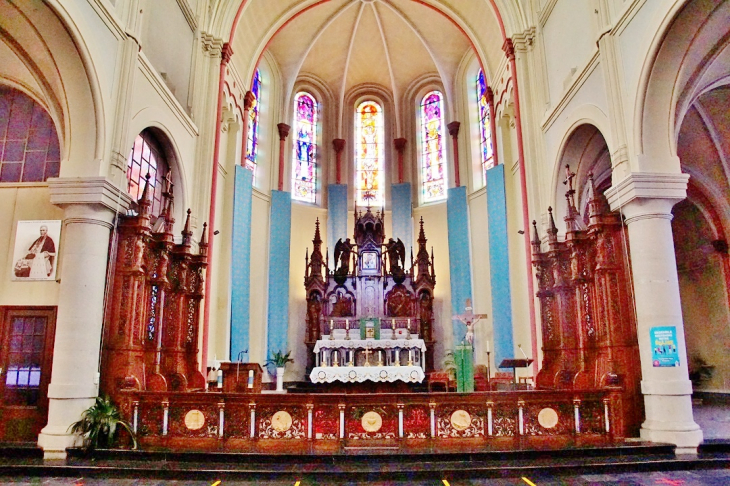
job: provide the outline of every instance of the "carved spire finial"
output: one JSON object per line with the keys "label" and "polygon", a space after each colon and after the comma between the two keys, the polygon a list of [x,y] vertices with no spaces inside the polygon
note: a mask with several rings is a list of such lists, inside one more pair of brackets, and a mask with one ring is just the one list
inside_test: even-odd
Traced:
{"label": "carved spire finial", "polygon": [[185,223],[184,228],[182,232],[182,245],[190,248],[192,236],[192,232],[190,229],[191,210],[189,207],[187,210],[187,214]]}
{"label": "carved spire finial", "polygon": [[556,239],[557,234],[558,230],[555,223],[553,215],[553,209],[552,207],[548,207],[549,219],[549,226],[547,231],[549,239]]}

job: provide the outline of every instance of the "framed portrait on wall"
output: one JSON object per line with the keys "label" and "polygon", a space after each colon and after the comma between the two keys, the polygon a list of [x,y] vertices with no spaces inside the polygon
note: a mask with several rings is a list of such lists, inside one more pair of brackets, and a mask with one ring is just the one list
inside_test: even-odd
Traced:
{"label": "framed portrait on wall", "polygon": [[42,221],[18,221],[15,240],[11,278],[16,281],[55,280],[62,222],[58,220]]}

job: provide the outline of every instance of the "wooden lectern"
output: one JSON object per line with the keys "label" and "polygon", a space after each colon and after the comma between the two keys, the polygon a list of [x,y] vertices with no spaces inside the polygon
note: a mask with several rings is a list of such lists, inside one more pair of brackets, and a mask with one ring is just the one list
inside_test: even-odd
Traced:
{"label": "wooden lectern", "polygon": [[262,378],[263,370],[259,363],[220,362],[220,368],[223,372],[223,392],[228,393],[261,393],[262,385]]}
{"label": "wooden lectern", "polygon": [[512,368],[515,388],[517,387],[516,368],[525,368],[530,366],[533,361],[532,359],[505,359],[500,363],[499,368]]}

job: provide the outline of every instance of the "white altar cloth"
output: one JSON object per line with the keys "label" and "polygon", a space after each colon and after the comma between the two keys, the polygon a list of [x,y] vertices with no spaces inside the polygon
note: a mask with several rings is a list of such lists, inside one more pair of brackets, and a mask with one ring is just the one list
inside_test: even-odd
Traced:
{"label": "white altar cloth", "polygon": [[317,341],[314,348],[314,352],[317,353],[323,349],[338,349],[342,348],[349,349],[392,349],[396,348],[407,349],[419,349],[423,352],[426,352],[426,347],[423,339],[382,339],[378,340],[372,339],[367,340],[355,339],[346,340],[344,339],[322,339]]}
{"label": "white altar cloth", "polygon": [[310,374],[310,379],[312,383],[331,383],[337,381],[348,383],[371,381],[376,382],[390,382],[401,381],[413,383],[421,383],[425,377],[423,370],[420,366],[372,366],[368,367],[362,366],[353,367],[345,366],[339,367],[315,367]]}

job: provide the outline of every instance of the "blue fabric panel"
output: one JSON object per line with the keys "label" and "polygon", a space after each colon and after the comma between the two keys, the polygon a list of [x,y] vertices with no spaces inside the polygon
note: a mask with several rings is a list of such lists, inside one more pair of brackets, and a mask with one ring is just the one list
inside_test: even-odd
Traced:
{"label": "blue fabric panel", "polygon": [[267,357],[278,351],[285,353],[287,352],[289,297],[289,280],[292,202],[290,193],[286,192],[273,190],[271,194],[271,209],[270,232],[268,304]]}
{"label": "blue fabric panel", "polygon": [[497,165],[486,172],[490,267],[490,277],[491,283],[495,363],[500,363],[504,358],[514,358],[514,349],[511,298],[508,250],[508,238],[507,227],[504,165]]}
{"label": "blue fabric panel", "polygon": [[413,228],[412,221],[412,196],[410,183],[403,183],[399,184],[393,184],[391,192],[392,198],[392,223],[393,233],[392,237],[397,240],[399,237],[403,242],[406,249],[406,259],[410,259],[410,253],[413,244],[412,235]]}
{"label": "blue fabric panel", "polygon": [[242,361],[248,361],[250,318],[250,269],[252,190],[253,172],[237,165],[235,169],[232,244],[231,295],[231,325],[230,360],[237,360],[242,351]]}
{"label": "blue fabric panel", "polygon": [[328,215],[327,238],[327,244],[330,251],[333,252],[335,244],[339,239],[344,239],[348,237],[347,232],[348,203],[347,196],[347,192],[348,186],[345,184],[330,184],[328,187]]}
{"label": "blue fabric panel", "polygon": [[[468,217],[466,187],[449,188],[447,203],[448,234],[452,309],[453,315],[461,314],[465,311],[466,300],[472,298],[469,240]],[[459,320],[453,318],[454,347],[464,340],[466,332],[466,326]]]}

